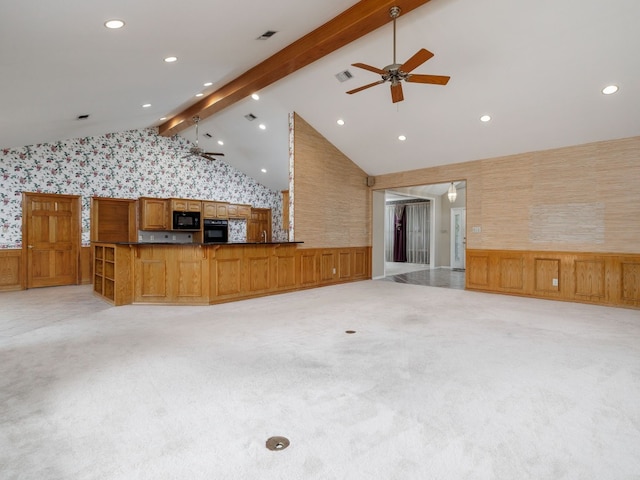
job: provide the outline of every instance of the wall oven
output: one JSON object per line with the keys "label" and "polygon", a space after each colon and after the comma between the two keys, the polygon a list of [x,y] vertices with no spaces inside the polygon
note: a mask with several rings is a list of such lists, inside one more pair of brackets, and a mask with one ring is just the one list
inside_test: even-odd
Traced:
{"label": "wall oven", "polygon": [[200,212],[190,212],[174,211],[172,217],[172,230],[200,230]]}
{"label": "wall oven", "polygon": [[208,219],[204,219],[203,228],[203,243],[228,243],[228,220]]}

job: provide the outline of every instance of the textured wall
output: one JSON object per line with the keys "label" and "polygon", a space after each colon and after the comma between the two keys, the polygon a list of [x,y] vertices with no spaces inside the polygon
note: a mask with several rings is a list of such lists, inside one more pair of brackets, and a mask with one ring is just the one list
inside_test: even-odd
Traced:
{"label": "textured wall", "polygon": [[[272,209],[274,239],[287,238],[281,227],[282,214],[281,193],[273,191],[220,160],[213,162],[199,158],[184,158],[191,144],[180,137],[168,138],[158,136],[155,129],[144,129],[104,135],[97,137],[81,138],[0,151],[0,248],[21,248],[21,231],[22,215],[21,192],[34,192],[81,195],[83,199],[82,226],[82,240],[85,245],[89,242],[89,209],[91,197],[137,198],[141,196],[190,198],[248,204],[255,207]],[[243,221],[230,221],[230,234],[233,240],[241,240],[246,227]]]}
{"label": "textured wall", "polygon": [[370,246],[371,198],[369,189],[366,185],[367,174],[356,165],[300,117],[297,113],[294,117],[294,173],[295,195],[293,199],[295,240],[305,242],[305,247],[345,247]]}
{"label": "textured wall", "polygon": [[[624,139],[569,147],[392,174],[376,177],[375,189],[463,180],[467,181],[467,249],[502,249],[634,253],[640,252],[640,136]],[[472,233],[473,226],[481,227],[481,233]]]}

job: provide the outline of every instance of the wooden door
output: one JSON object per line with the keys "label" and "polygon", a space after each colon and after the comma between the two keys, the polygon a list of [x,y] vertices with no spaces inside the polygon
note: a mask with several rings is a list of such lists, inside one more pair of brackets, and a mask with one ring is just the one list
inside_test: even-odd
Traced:
{"label": "wooden door", "polygon": [[81,229],[80,220],[81,209],[80,196],[24,193],[23,198],[23,250],[26,261],[26,288],[79,284],[79,254],[81,241],[80,236]]}
{"label": "wooden door", "polygon": [[247,242],[258,242],[271,241],[271,209],[259,208],[253,208],[251,211],[250,217],[247,222]]}

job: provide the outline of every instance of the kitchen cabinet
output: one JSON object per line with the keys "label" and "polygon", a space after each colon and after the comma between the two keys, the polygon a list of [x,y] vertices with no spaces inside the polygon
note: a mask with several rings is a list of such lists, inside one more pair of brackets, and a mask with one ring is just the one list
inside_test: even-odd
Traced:
{"label": "kitchen cabinet", "polygon": [[92,197],[91,201],[90,224],[90,238],[92,242],[118,242],[135,241],[137,237],[136,210],[136,201],[132,199],[122,199],[102,197]]}
{"label": "kitchen cabinet", "polygon": [[202,201],[202,205],[203,213],[203,218],[210,219],[225,219],[229,218],[228,208],[229,204],[225,202]]}
{"label": "kitchen cabinet", "polygon": [[198,200],[184,199],[179,199],[171,198],[170,201],[170,211],[189,212],[202,212],[202,201]]}
{"label": "kitchen cabinet", "polygon": [[241,204],[228,204],[228,218],[233,219],[249,219],[251,215],[251,205]]}
{"label": "kitchen cabinet", "polygon": [[161,231],[169,229],[169,202],[165,199],[145,197],[139,197],[139,230],[159,230]]}
{"label": "kitchen cabinet", "polygon": [[133,262],[133,269],[135,277],[133,281],[133,302],[140,303],[155,303],[197,305],[205,305],[209,303],[209,268],[208,249],[199,245],[174,245],[146,244],[139,245]]}

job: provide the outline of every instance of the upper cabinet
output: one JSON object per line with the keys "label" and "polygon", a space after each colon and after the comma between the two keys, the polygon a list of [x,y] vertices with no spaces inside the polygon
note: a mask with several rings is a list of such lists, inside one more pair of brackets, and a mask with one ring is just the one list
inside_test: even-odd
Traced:
{"label": "upper cabinet", "polygon": [[251,205],[239,204],[229,204],[228,209],[228,217],[231,219],[249,219],[251,215]]}
{"label": "upper cabinet", "polygon": [[202,201],[198,200],[185,199],[181,199],[171,198],[170,201],[170,211],[172,212],[176,211],[183,212],[202,212]]}
{"label": "upper cabinet", "polygon": [[139,230],[169,230],[169,201],[164,199],[145,197],[139,197]]}
{"label": "upper cabinet", "polygon": [[137,236],[136,211],[136,201],[132,199],[122,199],[99,197],[92,197],[91,201],[90,224],[90,238],[92,242],[131,242],[136,240]]}
{"label": "upper cabinet", "polygon": [[228,213],[229,204],[225,202],[202,201],[203,218],[210,219],[225,219],[229,218],[229,211]]}

